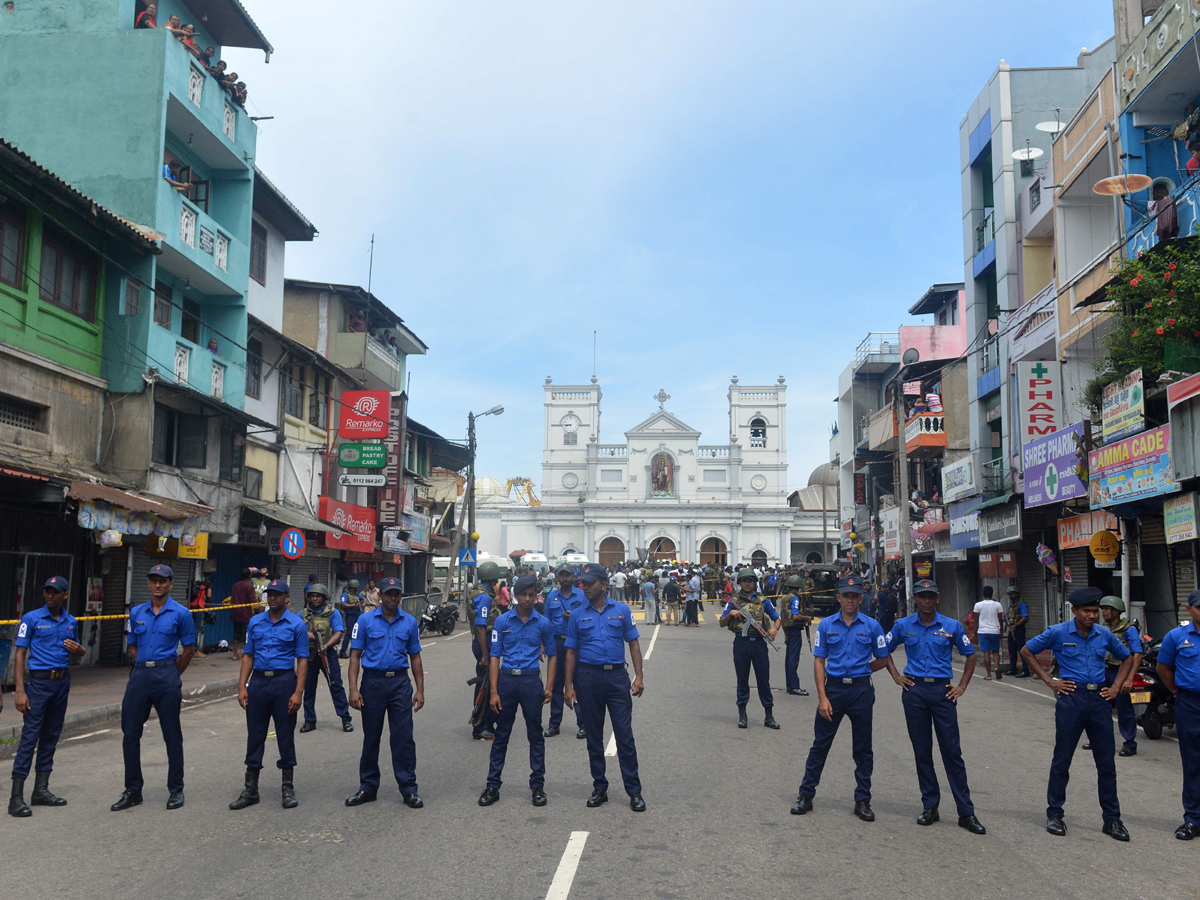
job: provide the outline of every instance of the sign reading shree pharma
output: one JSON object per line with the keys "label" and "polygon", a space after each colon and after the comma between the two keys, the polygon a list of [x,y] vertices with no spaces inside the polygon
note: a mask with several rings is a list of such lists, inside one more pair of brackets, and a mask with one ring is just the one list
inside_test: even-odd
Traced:
{"label": "sign reading shree pharma", "polygon": [[1090,491],[1090,505],[1094,509],[1110,506],[1141,498],[1168,494],[1180,490],[1180,485],[1174,481],[1170,463],[1170,425],[1164,425],[1104,446],[1089,453]]}
{"label": "sign reading shree pharma", "polygon": [[1088,496],[1085,442],[1085,424],[1079,423],[1024,444],[1022,450],[1025,489],[1024,504],[1027,508]]}
{"label": "sign reading shree pharma", "polygon": [[324,533],[324,545],[328,548],[350,550],[371,553],[375,548],[376,511],[372,508],[341,502],[327,496],[319,496],[319,518],[339,530]]}
{"label": "sign reading shree pharma", "polygon": [[390,405],[390,393],[384,389],[372,391],[346,391],[340,396],[341,410],[339,430],[342,438],[385,438],[388,433],[388,420]]}

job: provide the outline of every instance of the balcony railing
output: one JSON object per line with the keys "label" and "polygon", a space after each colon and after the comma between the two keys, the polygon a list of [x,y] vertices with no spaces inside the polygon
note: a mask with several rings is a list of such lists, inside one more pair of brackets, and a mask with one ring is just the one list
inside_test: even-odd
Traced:
{"label": "balcony railing", "polygon": [[706,446],[701,445],[698,449],[698,458],[728,458],[730,454],[730,450],[729,446],[718,446],[714,445]]}
{"label": "balcony railing", "polygon": [[1000,344],[998,338],[992,338],[985,343],[982,349],[982,359],[981,368],[984,373],[999,365]]}
{"label": "balcony railing", "polygon": [[988,210],[980,224],[976,226],[975,233],[975,253],[979,253],[994,239],[995,233],[995,222],[994,211]]}
{"label": "balcony railing", "polygon": [[598,456],[613,457],[627,457],[627,445],[598,445],[597,452]]}
{"label": "balcony railing", "polygon": [[887,451],[896,449],[895,439],[897,432],[895,411],[890,407],[886,407],[871,415],[869,423],[869,450],[876,450]]}
{"label": "balcony railing", "polygon": [[1006,492],[1011,489],[1011,473],[1006,466],[1003,458],[999,458],[980,464],[982,486],[985,493],[992,493],[997,494]]}
{"label": "balcony railing", "polygon": [[873,355],[890,355],[899,353],[899,332],[869,332],[856,348],[855,353],[855,360],[857,366]]}
{"label": "balcony railing", "polygon": [[[1174,198],[1180,237],[1192,234],[1195,225],[1200,218],[1197,213],[1200,203],[1200,177],[1195,177],[1172,192],[1170,197]],[[1141,217],[1136,210],[1133,214],[1134,220],[1128,232],[1126,256],[1134,259],[1140,252],[1150,249],[1158,242],[1157,231],[1157,216],[1151,215],[1141,222]],[[1179,174],[1170,171],[1169,176],[1174,180]]]}

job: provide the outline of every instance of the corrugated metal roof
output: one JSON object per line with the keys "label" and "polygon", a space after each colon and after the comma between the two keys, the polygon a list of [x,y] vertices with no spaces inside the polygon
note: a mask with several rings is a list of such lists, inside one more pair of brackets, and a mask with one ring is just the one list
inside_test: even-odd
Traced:
{"label": "corrugated metal roof", "polygon": [[211,507],[151,495],[120,490],[96,483],[73,481],[67,492],[68,497],[79,500],[96,500],[108,502],[134,512],[150,513],[167,518],[186,518],[192,516],[210,516],[215,510]]}

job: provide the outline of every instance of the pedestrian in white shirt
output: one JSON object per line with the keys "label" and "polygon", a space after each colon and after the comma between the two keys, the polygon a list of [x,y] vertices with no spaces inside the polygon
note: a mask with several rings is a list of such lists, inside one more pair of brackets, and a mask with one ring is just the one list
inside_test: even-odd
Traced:
{"label": "pedestrian in white shirt", "polygon": [[993,656],[995,665],[995,679],[1001,681],[1003,676],[1000,667],[1000,646],[1001,624],[1004,618],[1004,607],[993,598],[993,590],[990,585],[983,588],[983,599],[974,605],[974,610],[978,622],[977,626],[980,648],[983,654],[986,671],[986,680],[992,680]]}
{"label": "pedestrian in white shirt", "polygon": [[625,586],[628,578],[622,569],[618,569],[610,578],[610,584],[612,591],[612,599],[617,602],[621,603],[625,602]]}

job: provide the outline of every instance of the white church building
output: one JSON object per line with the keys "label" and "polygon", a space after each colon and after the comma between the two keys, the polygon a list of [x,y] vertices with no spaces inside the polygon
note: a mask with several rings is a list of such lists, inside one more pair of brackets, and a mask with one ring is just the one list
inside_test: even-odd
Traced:
{"label": "white church building", "polygon": [[526,506],[477,490],[476,519],[480,550],[502,557],[519,550],[544,553],[552,560],[574,551],[607,565],[634,558],[643,547],[654,557],[731,565],[749,561],[773,565],[790,562],[800,548],[792,545],[797,518],[813,515],[788,504],[785,379],[766,386],[741,385],[735,375],[728,388],[729,434],[721,443],[701,444],[701,434],[665,408],[669,395],[662,391],[653,398],[660,405],[647,418],[625,431],[622,443],[601,442],[601,390],[594,377],[588,385],[555,385],[548,376],[544,388],[544,448],[540,506]]}

